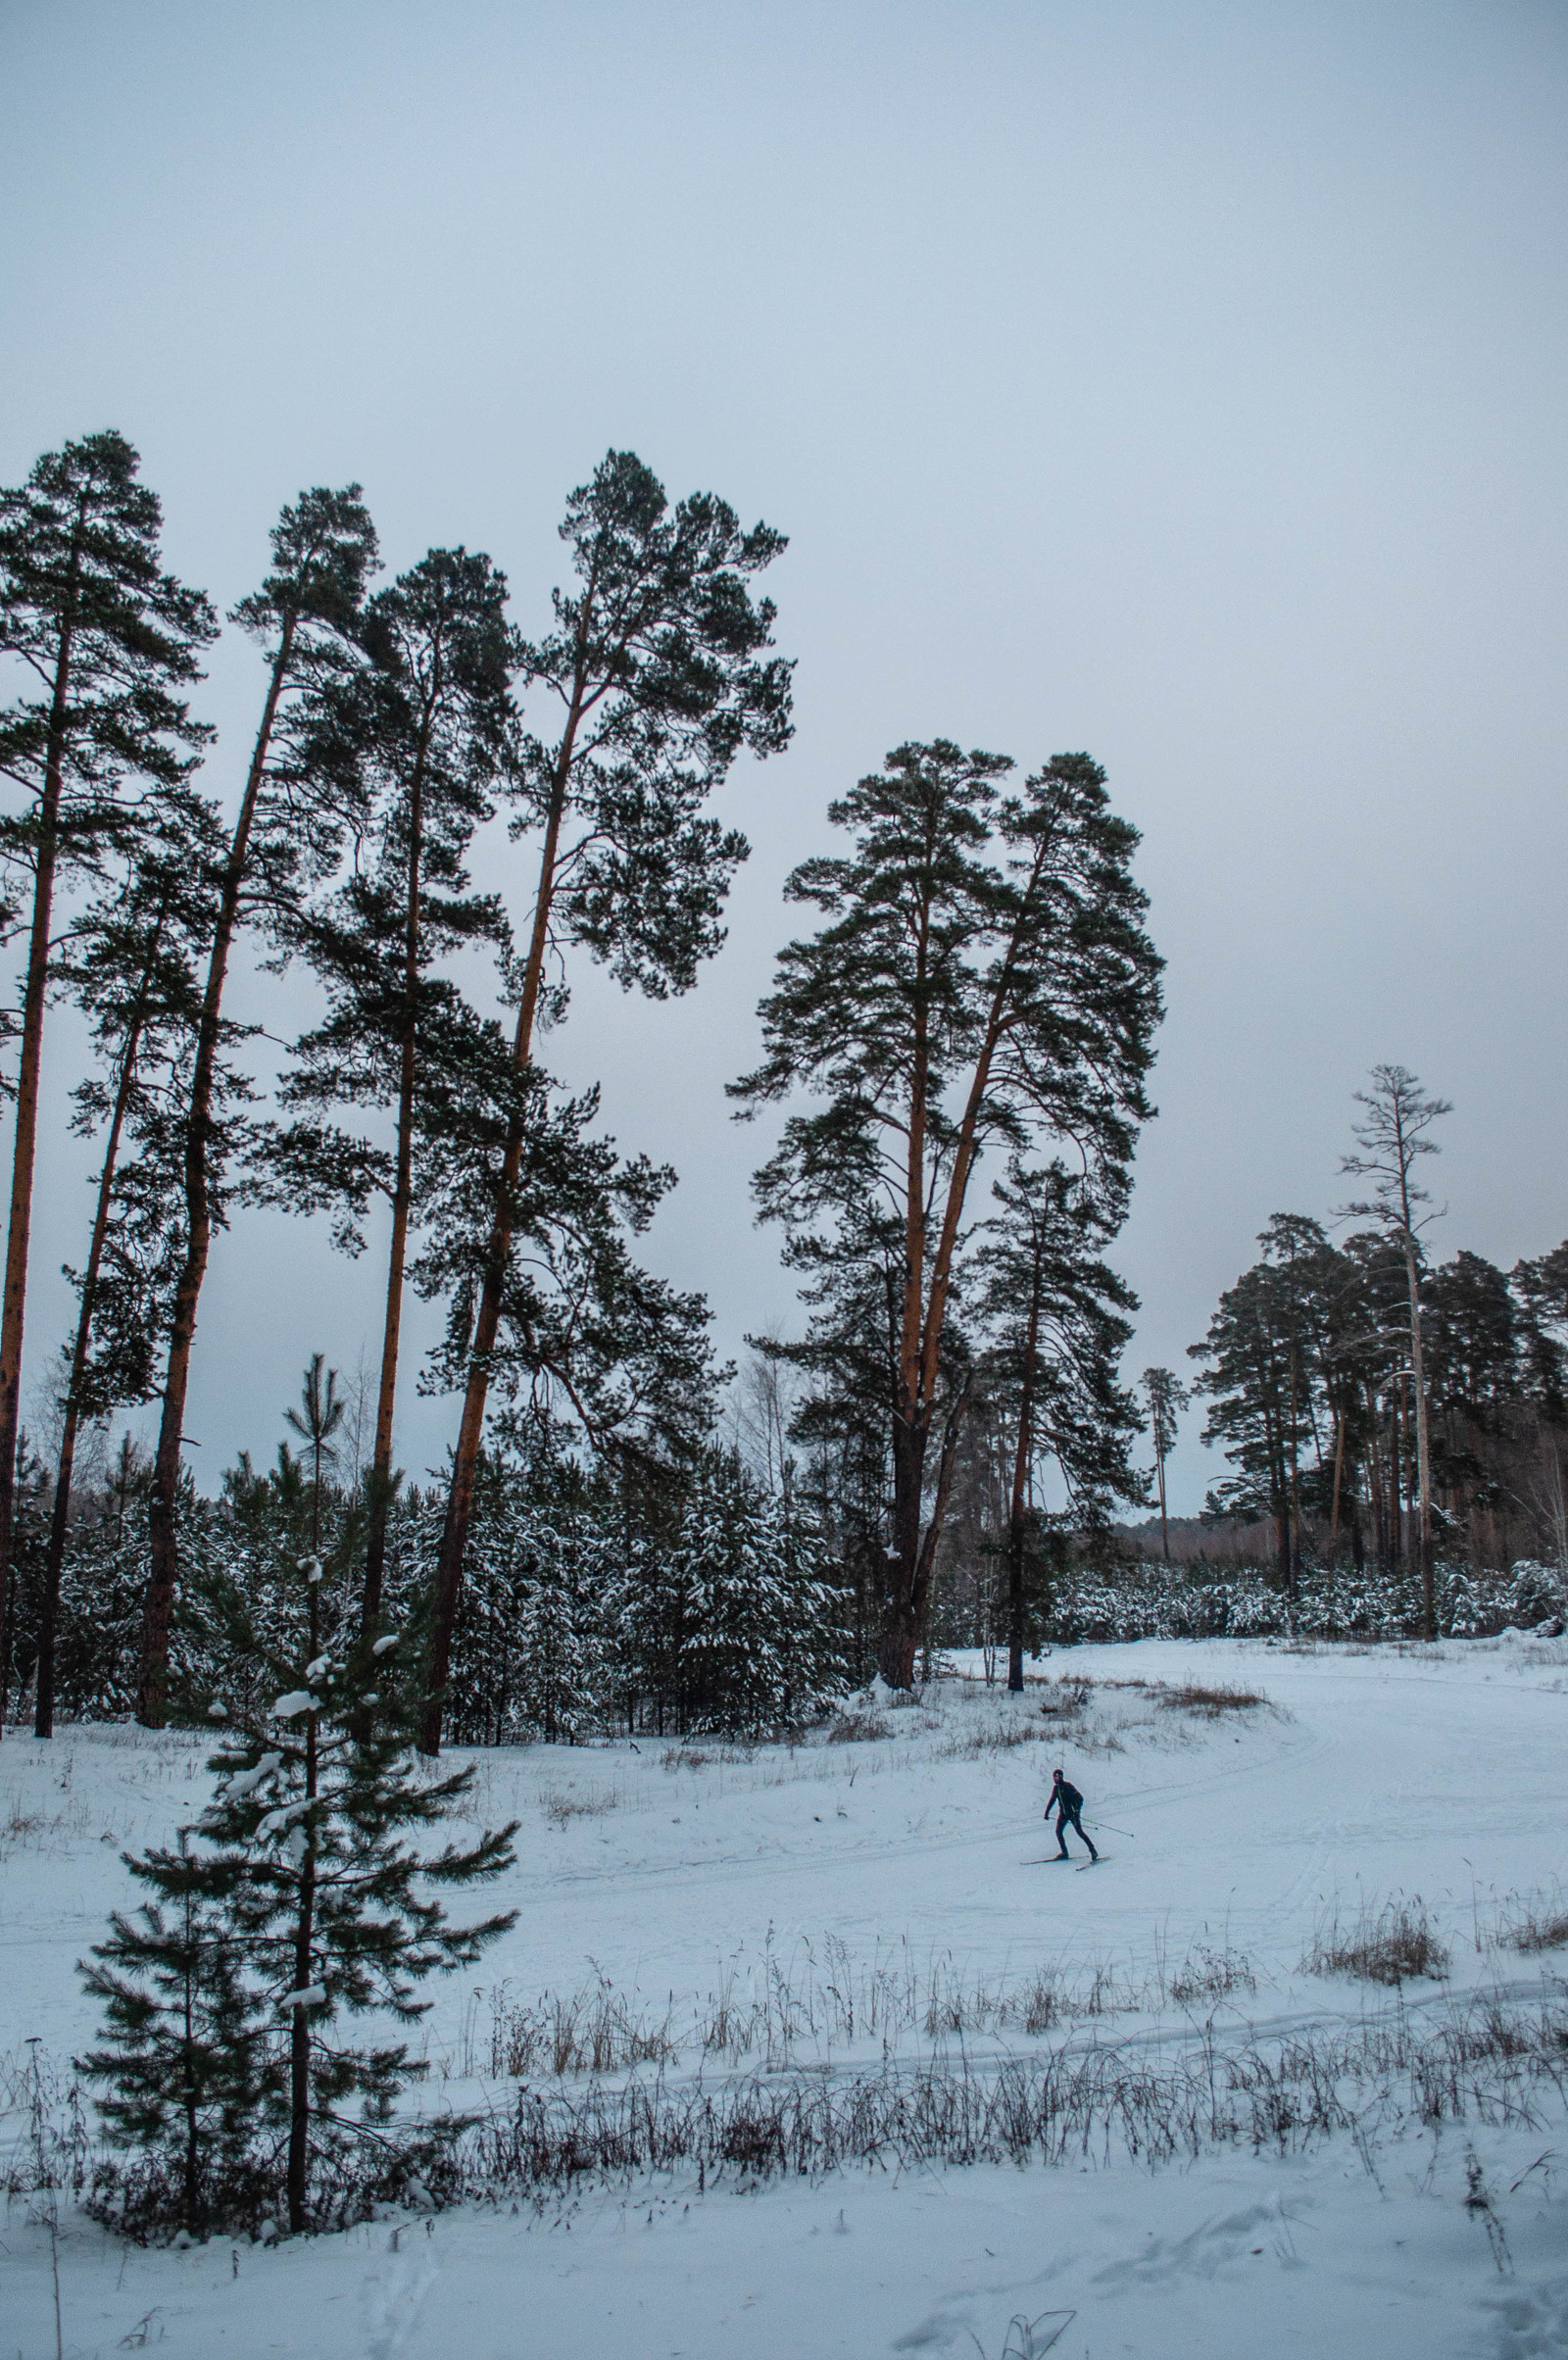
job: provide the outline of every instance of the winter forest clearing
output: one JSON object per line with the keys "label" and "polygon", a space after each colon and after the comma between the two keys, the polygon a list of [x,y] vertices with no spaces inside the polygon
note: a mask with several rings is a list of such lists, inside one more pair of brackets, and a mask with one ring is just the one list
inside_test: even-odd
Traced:
{"label": "winter forest clearing", "polygon": [[[10,1212],[0,1348],[0,1769],[12,1781],[1,1938],[14,1952],[5,2194],[56,2349],[118,2240],[114,2302],[89,2335],[249,2350],[295,2301],[282,2349],[407,2350],[450,2247],[473,2331],[492,2335],[508,2271],[642,2227],[668,2247],[670,2351],[782,2350],[984,2343],[1032,2360],[1144,2286],[1226,2272],[1231,2246],[1295,2272],[1319,2195],[1363,2176],[1322,2300],[1344,2296],[1348,2250],[1405,2299],[1366,2193],[1458,2225],[1426,2351],[1551,2234],[1550,2147],[1568,2022],[1549,1967],[1568,1920],[1534,1834],[1480,1848],[1492,1795],[1539,1794],[1568,1664],[1568,1245],[1513,1265],[1433,1257],[1427,1167],[1451,1106],[1388,1062],[1354,1096],[1338,1207],[1273,1216],[1192,1353],[1198,1377],[1122,1368],[1139,1301],[1115,1269],[1164,1000],[1132,827],[1087,753],[1017,764],[944,737],[901,743],[827,807],[831,844],[785,880],[808,926],[780,950],[734,1109],[767,1127],[752,1197],[800,1291],[798,1333],[756,1337],[740,1373],[717,1359],[708,1300],[657,1276],[640,1245],[676,1177],[605,1132],[598,1087],[570,1088],[541,1061],[584,965],[656,1002],[695,989],[748,844],[710,810],[737,761],[785,751],[794,683],[754,582],[785,545],[706,492],[674,503],[635,454],[614,449],[568,498],[548,635],[523,639],[488,557],[438,547],[387,585],[359,485],[303,491],[272,527],[270,568],[229,618],[260,656],[260,718],[233,808],[205,790],[214,734],[189,709],[217,615],[161,565],[162,512],[128,441],[108,431],[45,454],[0,503],[0,627],[20,689],[0,735],[17,808],[0,819],[18,956]],[[244,1452],[205,1490],[186,1460],[203,1291],[240,1211],[261,1205],[318,1221],[375,1276],[382,1343],[369,1386],[312,1351],[270,1466]],[[924,2257],[928,2303],[861,2279],[843,2313],[776,2316],[787,2270],[709,2316],[679,2240],[772,2222],[782,2257],[810,2205],[858,2179],[891,2239],[896,2189],[975,2174]],[[70,1099],[98,1162],[73,1321],[23,1423],[24,1352],[46,1077],[68,1008],[89,1053]],[[1250,2156],[1251,2194],[1188,2232],[1168,2179],[1133,2256],[1091,2208],[1055,2258],[1001,2275],[1017,2309],[980,2322],[973,2257],[1017,2249],[1019,2168],[1145,2191],[1150,2170],[1231,2187]],[[1165,1470],[1192,1392],[1232,1469],[1173,1557]],[[411,1481],[395,1446],[410,1383],[454,1408],[445,1462]],[[1060,1808],[1087,1859],[1038,1850],[1044,1750],[1068,1757]],[[518,904],[475,882],[502,826],[538,863]],[[571,2261],[565,2300],[614,2336],[613,2267]],[[315,997],[305,1031],[271,1034],[266,990],[287,974]],[[411,1377],[403,1321],[413,1300],[445,1322]],[[220,2249],[220,2319],[182,2293]],[[1457,1858],[1471,1869],[1469,1973],[1459,1961]],[[361,2274],[336,2345],[317,2317]]]}
{"label": "winter forest clearing", "polygon": [[229,11],[59,0],[0,14],[0,2360],[151,2351],[383,2360],[799,2360],[977,2351],[983,2360],[1568,2358],[1568,1215],[1562,964],[1566,25],[1548,11],[885,0],[778,12],[728,0]]}
{"label": "winter forest clearing", "polygon": [[[419,2104],[470,2113],[466,2196],[431,2212],[408,2194],[361,2226],[276,2246],[233,2234],[183,2249],[130,2247],[60,2199],[55,2246],[47,2197],[14,2202],[7,2226],[7,2337],[28,2356],[53,2351],[56,2260],[65,2351],[324,2356],[619,2350],[711,2360],[985,2350],[1029,2353],[1070,2315],[1058,2351],[1239,2360],[1259,2350],[1506,2355],[1558,2349],[1568,2303],[1562,2249],[1568,1897],[1559,1885],[1568,1642],[1510,1637],[1433,1649],[1207,1643],[1074,1648],[1017,1697],[957,1677],[857,1710],[797,1745],[486,1748],[463,1832],[516,1817],[516,1862],[493,1892],[521,1914],[476,1971],[441,1982],[416,2043],[432,2068]],[[4,2058],[8,2166],[71,2133],[64,2061],[95,2029],[71,1970],[123,1892],[118,1857],[194,1812],[206,1785],[188,1736],[78,1727],[9,1745],[3,1788],[7,2019],[31,2036]],[[1083,1874],[1054,1866],[1040,1809],[1056,1760],[1081,1789],[1103,1864]]]}

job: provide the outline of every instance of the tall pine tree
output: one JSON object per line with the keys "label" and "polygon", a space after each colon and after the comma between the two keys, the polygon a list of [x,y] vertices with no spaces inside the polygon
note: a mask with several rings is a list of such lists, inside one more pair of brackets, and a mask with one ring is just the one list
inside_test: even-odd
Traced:
{"label": "tall pine tree", "polygon": [[832,824],[854,831],[853,853],[803,863],[787,893],[824,912],[822,930],[781,953],[774,991],[761,1003],[765,1057],[732,1091],[749,1110],[807,1090],[825,1102],[818,1112],[790,1114],[779,1152],[756,1177],[760,1210],[799,1242],[892,1214],[901,1234],[896,1341],[889,1391],[893,1505],[881,1645],[881,1672],[891,1686],[910,1685],[941,1531],[945,1488],[967,1397],[944,1383],[944,1336],[959,1268],[971,1178],[986,1147],[1066,1141],[1091,1171],[1124,1164],[1149,1108],[1143,1088],[1159,1012],[1158,959],[1141,927],[1146,902],[1130,876],[1137,832],[1110,811],[1102,770],[1085,755],[1058,756],[1009,795],[1001,789],[1011,762],[941,740],[900,747],[829,811]]}
{"label": "tall pine tree", "polygon": [[[437,963],[478,944],[505,945],[505,925],[495,897],[472,892],[466,865],[473,831],[492,815],[491,791],[511,761],[514,715],[509,688],[517,654],[505,616],[506,579],[483,555],[437,549],[368,602],[360,631],[373,667],[317,707],[320,740],[334,732],[366,790],[360,856],[350,875],[325,902],[303,912],[292,936],[326,985],[327,1019],[300,1042],[281,1096],[304,1114],[280,1134],[269,1158],[271,1186],[302,1205],[336,1202],[341,1240],[357,1247],[360,1219],[374,1194],[389,1207],[390,1234],[364,1588],[366,1617],[377,1615],[382,1593],[402,1322],[411,1232],[430,1177],[417,1167],[421,1147],[443,1162],[457,1146],[453,1120],[489,1047],[455,979]],[[323,1110],[342,1104],[390,1109],[395,1130],[389,1150],[321,1122]]]}
{"label": "tall pine tree", "polygon": [[[575,948],[606,963],[619,982],[657,997],[686,990],[722,939],[720,912],[731,875],[749,848],[708,813],[707,803],[743,750],[761,757],[781,749],[790,735],[790,665],[767,655],[775,610],[748,587],[784,548],[783,537],[761,523],[745,532],[731,507],[708,494],[692,495],[670,511],[662,485],[633,453],[612,451],[569,500],[561,533],[572,556],[575,583],[556,592],[554,629],[522,650],[522,685],[557,715],[549,734],[527,733],[522,743],[514,831],[538,848],[538,881],[526,919],[512,1057],[519,1077],[533,1065],[536,1029],[564,1010],[564,987],[550,983],[550,959]],[[531,1098],[517,1091],[483,1210],[471,1317],[460,1361],[464,1400],[433,1598],[433,1668],[449,1656],[489,1392],[497,1366],[517,1238]],[[432,1751],[439,1744],[439,1704],[425,1731]]]}
{"label": "tall pine tree", "polygon": [[1411,1386],[1416,1436],[1423,1637],[1430,1642],[1437,1638],[1430,1416],[1424,1362],[1421,1283],[1424,1258],[1422,1233],[1437,1215],[1419,1209],[1431,1204],[1430,1194],[1414,1177],[1419,1158],[1442,1152],[1428,1135],[1433,1125],[1451,1109],[1451,1103],[1424,1096],[1418,1077],[1401,1066],[1383,1064],[1372,1069],[1372,1090],[1354,1094],[1364,1118],[1352,1126],[1357,1150],[1341,1160],[1343,1174],[1372,1181],[1372,1196],[1347,1205],[1347,1215],[1375,1219],[1402,1258],[1405,1272]]}
{"label": "tall pine tree", "polygon": [[211,904],[206,863],[216,816],[186,789],[167,796],[156,852],[139,857],[116,893],[94,908],[74,930],[66,963],[67,981],[91,1022],[102,1070],[76,1087],[74,1126],[83,1137],[104,1132],[86,1261],[73,1276],[79,1297],[74,1336],[66,1351],[53,1511],[40,1615],[35,1697],[35,1735],[47,1739],[53,1730],[56,1622],[70,1528],[76,1445],[82,1425],[153,1395],[180,1239],[177,1143],[199,1006],[198,960],[210,930]]}
{"label": "tall pine tree", "polygon": [[95,873],[114,851],[126,852],[157,816],[160,795],[185,780],[210,733],[191,718],[181,691],[200,677],[199,657],[217,631],[210,603],[161,566],[161,504],[139,477],[139,457],[123,436],[108,430],[40,457],[23,486],[0,490],[0,654],[14,661],[27,685],[0,716],[0,772],[18,796],[18,807],[0,818],[0,860],[25,877],[30,907],[24,987],[3,1311],[0,1315],[0,1728],[9,1681],[12,1517],[44,1021],[58,891]]}
{"label": "tall pine tree", "polygon": [[164,1720],[172,1603],[178,1567],[177,1517],[186,1405],[198,1309],[215,1225],[223,1219],[223,1172],[233,1144],[224,1116],[225,990],[236,935],[247,921],[274,930],[292,913],[302,887],[335,863],[344,811],[342,779],[305,757],[316,743],[301,732],[306,700],[359,662],[355,638],[367,578],[378,563],[374,530],[356,484],[339,491],[314,489],[283,510],[271,536],[272,569],[231,616],[262,650],[268,670],[263,710],[234,822],[216,882],[217,907],[206,969],[183,1147],[185,1205],[184,1254],[175,1289],[149,1503],[151,1568],[144,1608],[138,1679],[138,1719],[154,1727]]}
{"label": "tall pine tree", "polygon": [[1148,1427],[1153,1448],[1162,1555],[1167,1565],[1170,1561],[1165,1468],[1176,1439],[1178,1417],[1187,1401],[1187,1392],[1171,1370],[1161,1367],[1146,1368],[1141,1383],[1148,1410]]}

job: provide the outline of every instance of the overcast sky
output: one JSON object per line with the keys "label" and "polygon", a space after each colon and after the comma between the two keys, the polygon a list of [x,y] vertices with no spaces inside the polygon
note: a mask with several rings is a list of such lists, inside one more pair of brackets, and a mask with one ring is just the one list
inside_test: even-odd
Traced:
{"label": "overcast sky", "polygon": [[[1403,1061],[1448,1098],[1439,1253],[1469,1247],[1506,1264],[1567,1232],[1563,797],[1568,17],[1556,0],[773,0],[248,4],[0,0],[0,481],[62,439],[113,423],[132,438],[166,506],[170,562],[225,607],[255,584],[275,510],[303,484],[361,478],[394,569],[440,542],[488,549],[508,572],[525,631],[546,616],[564,497],[611,444],[636,449],[675,495],[706,487],[792,536],[769,580],[797,673],[797,740],[724,798],[754,843],[723,952],[686,1002],[652,1008],[582,976],[553,1061],[575,1082],[598,1077],[616,1137],[680,1168],[650,1258],[710,1299],[722,1347],[797,1316],[772,1235],[753,1228],[747,1186],[760,1136],[729,1124],[721,1086],[756,1056],[755,1005],[787,931],[782,879],[824,841],[827,800],[901,739],[944,734],[1019,758],[1089,749],[1135,825],[1169,1001],[1122,1267],[1145,1303],[1129,1368],[1184,1358],[1272,1211],[1329,1209],[1355,1089],[1375,1059]],[[318,1226],[254,1217],[217,1244],[188,1415],[207,1486],[242,1444],[270,1456],[312,1349],[349,1368],[378,1338],[380,1260],[337,1261]],[[27,1346],[34,1384],[70,1307],[57,1265],[81,1256],[90,1202],[62,1116],[75,1044],[55,1023]],[[221,650],[202,709],[223,728],[209,783],[232,799],[259,699],[256,658]],[[400,1450],[414,1470],[441,1456],[456,1417],[406,1393]],[[1172,1504],[1194,1509],[1222,1467],[1188,1419]]]}

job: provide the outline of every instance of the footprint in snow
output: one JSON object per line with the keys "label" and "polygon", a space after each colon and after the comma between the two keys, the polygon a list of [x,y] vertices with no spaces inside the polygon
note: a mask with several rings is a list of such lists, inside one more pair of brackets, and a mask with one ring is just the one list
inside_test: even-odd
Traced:
{"label": "footprint in snow", "polygon": [[1514,2289],[1486,2305],[1497,2316],[1495,2350],[1496,2360],[1537,2360],[1537,2356],[1568,2354],[1568,2280],[1557,2279],[1530,2289]]}
{"label": "footprint in snow", "polygon": [[1146,2249],[1138,2255],[1102,2266],[1095,2275],[1095,2284],[1108,2286],[1131,2285],[1158,2286],[1188,2277],[1211,2279],[1230,2266],[1250,2260],[1258,2244],[1267,2244],[1267,2233],[1279,2231],[1280,2215],[1277,2206],[1258,2204],[1203,2223],[1181,2239],[1151,2238]]}
{"label": "footprint in snow", "polygon": [[[440,2274],[440,2266],[421,2236],[419,2251],[387,2253],[380,2268],[367,2279],[362,2289],[362,2307],[366,2324],[365,2360],[398,2360],[418,2321],[425,2298]],[[412,2222],[402,2227],[402,2237],[408,2241],[416,2226]]]}

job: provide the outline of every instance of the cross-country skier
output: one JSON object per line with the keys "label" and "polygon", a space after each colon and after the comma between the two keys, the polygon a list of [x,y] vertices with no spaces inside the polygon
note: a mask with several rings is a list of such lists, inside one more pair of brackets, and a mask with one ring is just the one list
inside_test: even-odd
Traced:
{"label": "cross-country skier", "polygon": [[1060,1848],[1055,1858],[1066,1859],[1070,1857],[1065,1840],[1065,1829],[1070,1825],[1087,1846],[1092,1860],[1099,1860],[1098,1851],[1082,1827],[1081,1814],[1084,1803],[1084,1795],[1066,1779],[1062,1769],[1058,1767],[1054,1771],[1053,1786],[1044,1816],[1049,1822],[1053,1810],[1057,1811],[1056,1832]]}

